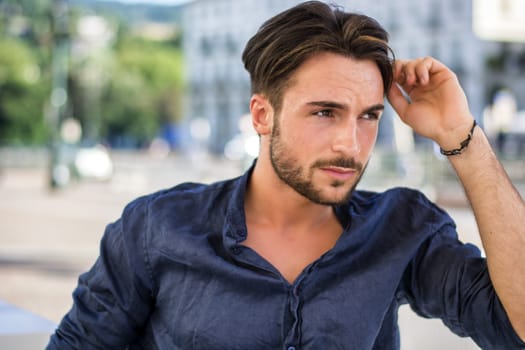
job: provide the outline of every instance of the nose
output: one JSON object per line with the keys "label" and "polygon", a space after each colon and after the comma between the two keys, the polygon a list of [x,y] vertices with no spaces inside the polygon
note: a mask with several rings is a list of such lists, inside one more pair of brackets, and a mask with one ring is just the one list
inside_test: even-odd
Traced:
{"label": "nose", "polygon": [[332,145],[332,150],[337,153],[340,153],[345,156],[354,156],[360,153],[361,148],[358,136],[357,118],[347,118],[344,122],[338,123],[338,124],[334,133]]}

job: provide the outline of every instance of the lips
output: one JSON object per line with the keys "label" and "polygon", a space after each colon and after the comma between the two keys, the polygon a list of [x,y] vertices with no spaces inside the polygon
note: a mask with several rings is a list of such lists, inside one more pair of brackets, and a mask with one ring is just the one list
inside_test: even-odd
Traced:
{"label": "lips", "polygon": [[354,176],[357,172],[355,169],[339,167],[335,167],[331,166],[332,167],[324,167],[320,168],[322,171],[330,176],[339,180],[347,180]]}

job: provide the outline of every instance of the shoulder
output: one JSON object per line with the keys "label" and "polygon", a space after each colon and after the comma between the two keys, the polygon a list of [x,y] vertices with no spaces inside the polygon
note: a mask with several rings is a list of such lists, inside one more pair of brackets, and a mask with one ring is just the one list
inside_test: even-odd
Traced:
{"label": "shoulder", "polygon": [[437,206],[427,198],[425,194],[418,190],[402,187],[395,187],[382,192],[377,192],[362,190],[355,191],[350,200],[350,204],[355,206],[364,210],[368,208],[380,206],[381,205],[406,204],[413,206],[434,208]]}
{"label": "shoulder", "polygon": [[142,240],[148,232],[160,232],[177,228],[177,232],[182,227],[190,225],[194,227],[209,222],[217,222],[223,220],[234,191],[238,186],[237,178],[210,184],[194,183],[182,183],[171,188],[165,189],[136,198],[125,206],[119,219],[110,225],[121,229],[127,239],[136,240]]}
{"label": "shoulder", "polygon": [[165,189],[146,195],[136,198],[125,206],[123,213],[123,217],[144,214],[153,211],[159,211],[177,209],[177,210],[202,208],[204,210],[212,206],[217,206],[217,201],[224,201],[228,199],[228,194],[232,192],[235,188],[237,178],[209,184],[187,182],[179,184],[171,188]]}
{"label": "shoulder", "polygon": [[[381,192],[376,192],[359,190],[354,193],[349,202],[350,208],[355,214],[371,217],[379,217],[383,220],[389,220],[393,223],[400,223],[407,226],[441,226],[450,224],[455,226],[449,215],[419,190],[401,187],[397,187]],[[437,230],[435,227],[432,231]]]}
{"label": "shoulder", "polygon": [[180,238],[184,235],[192,235],[209,231],[209,225],[220,226],[224,219],[233,192],[238,186],[236,179],[232,179],[211,184],[191,183],[183,183],[168,189],[161,190],[135,199],[126,205],[119,219],[108,227],[116,227],[125,243],[134,246],[138,249],[151,248],[152,240],[161,245],[176,237]]}

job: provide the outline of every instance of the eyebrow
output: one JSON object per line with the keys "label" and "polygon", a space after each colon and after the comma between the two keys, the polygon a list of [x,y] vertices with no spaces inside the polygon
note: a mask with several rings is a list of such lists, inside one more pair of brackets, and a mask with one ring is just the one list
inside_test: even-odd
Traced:
{"label": "eyebrow", "polygon": [[366,111],[363,112],[368,113],[376,111],[383,111],[385,108],[386,107],[382,104],[376,104],[372,106],[364,110]]}
{"label": "eyebrow", "polygon": [[313,102],[308,102],[307,105],[312,106],[320,107],[337,109],[346,110],[348,109],[348,105],[330,101],[311,101]]}
{"label": "eyebrow", "polygon": [[[337,109],[344,110],[348,110],[349,106],[345,104],[335,102],[331,101],[311,101],[313,102],[308,102],[307,105],[311,106],[315,106],[319,107]],[[381,111],[385,109],[385,106],[382,104],[376,104],[367,108],[362,112],[364,113],[368,113],[376,111]]]}

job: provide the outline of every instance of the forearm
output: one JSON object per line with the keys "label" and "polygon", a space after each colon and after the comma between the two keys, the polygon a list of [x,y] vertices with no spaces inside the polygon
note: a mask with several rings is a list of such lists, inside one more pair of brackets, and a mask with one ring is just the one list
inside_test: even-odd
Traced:
{"label": "forearm", "polygon": [[474,131],[473,137],[469,145],[462,154],[448,157],[462,183],[475,215],[481,237],[486,254],[491,280],[498,295],[516,331],[521,338],[525,340],[525,225],[525,204],[519,193],[515,188],[492,150],[488,141],[481,129],[477,127]]}

